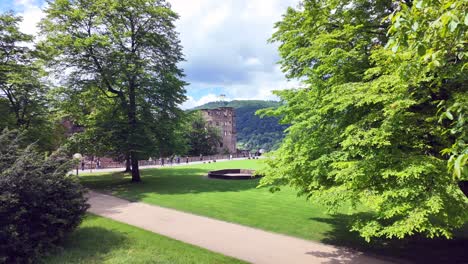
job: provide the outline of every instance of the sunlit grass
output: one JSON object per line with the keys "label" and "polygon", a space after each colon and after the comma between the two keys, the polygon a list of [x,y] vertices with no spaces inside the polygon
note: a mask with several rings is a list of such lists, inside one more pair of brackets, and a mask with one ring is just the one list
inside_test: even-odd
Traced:
{"label": "sunlit grass", "polygon": [[[368,214],[357,212],[348,207],[342,208],[340,212],[333,216],[327,214],[324,208],[311,201],[307,201],[304,197],[297,197],[297,191],[283,186],[280,192],[272,193],[266,188],[257,188],[259,179],[247,180],[229,180],[207,179],[207,172],[211,170],[232,168],[257,169],[262,166],[261,160],[238,160],[234,161],[192,165],[168,168],[142,170],[142,183],[135,184],[130,182],[130,175],[121,173],[107,173],[98,175],[94,174],[81,177],[83,183],[90,188],[111,193],[122,198],[166,207],[275,232],[336,245],[342,245],[377,254],[407,259],[414,261],[439,260],[446,263],[463,259],[468,232],[462,233],[457,240],[452,241],[442,240],[432,240],[421,238],[412,238],[401,241],[395,240],[373,240],[371,244],[366,243],[356,232],[350,232],[351,222],[358,216],[362,217]],[[436,248],[427,253],[426,248]]]}
{"label": "sunlit grass", "polygon": [[[321,240],[327,237],[326,233],[332,231],[334,227],[328,222],[332,220],[326,213],[323,208],[306,201],[305,197],[297,197],[297,192],[287,187],[276,193],[272,193],[266,188],[256,188],[260,179],[246,180],[228,180],[210,179],[206,177],[208,171],[212,170],[230,168],[257,169],[262,165],[261,160],[235,160],[237,161],[210,163],[159,169],[152,169],[142,170],[142,176],[143,182],[138,184],[130,183],[130,174],[115,173],[100,175],[89,175],[82,177],[82,183],[91,188],[108,192],[133,201],[139,201],[171,208],[232,222],[313,240]],[[350,213],[351,209],[345,209],[342,213]]]}
{"label": "sunlit grass", "polygon": [[141,229],[93,215],[88,215],[85,220],[78,229],[67,238],[63,245],[63,249],[58,250],[42,260],[45,263],[55,264],[72,263],[123,263],[191,263],[243,263],[241,261],[194,246],[162,236]]}

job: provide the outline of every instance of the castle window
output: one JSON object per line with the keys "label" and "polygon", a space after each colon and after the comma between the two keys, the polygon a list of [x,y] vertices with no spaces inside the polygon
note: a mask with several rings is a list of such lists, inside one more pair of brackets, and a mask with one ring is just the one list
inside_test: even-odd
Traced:
{"label": "castle window", "polygon": [[224,147],[223,146],[223,143],[220,143],[220,148]]}
{"label": "castle window", "polygon": [[216,125],[219,126],[219,122],[216,122]]}
{"label": "castle window", "polygon": [[224,135],[227,136],[227,131],[224,131]]}

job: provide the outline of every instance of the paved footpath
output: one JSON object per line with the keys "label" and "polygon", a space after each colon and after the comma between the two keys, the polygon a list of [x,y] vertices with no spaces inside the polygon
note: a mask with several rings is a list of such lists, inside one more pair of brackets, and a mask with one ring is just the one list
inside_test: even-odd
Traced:
{"label": "paved footpath", "polygon": [[362,264],[369,263],[376,264],[391,263],[346,249],[268,232],[253,228],[169,209],[139,202],[133,202],[92,191],[89,194],[90,212],[95,214],[138,227],[178,240],[249,262],[271,264],[279,263],[283,264],[322,263],[358,263]]}

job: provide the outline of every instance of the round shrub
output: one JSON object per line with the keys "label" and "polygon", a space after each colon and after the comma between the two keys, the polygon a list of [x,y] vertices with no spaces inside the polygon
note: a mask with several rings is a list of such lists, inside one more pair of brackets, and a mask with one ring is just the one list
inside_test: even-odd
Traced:
{"label": "round shrub", "polygon": [[34,150],[33,144],[25,148],[20,148],[18,132],[4,131],[0,136],[0,263],[31,263],[36,261],[38,257],[59,242],[80,224],[89,205],[86,203],[85,190],[77,180],[75,176],[67,175],[71,168],[71,162],[64,153],[59,151],[47,157]]}

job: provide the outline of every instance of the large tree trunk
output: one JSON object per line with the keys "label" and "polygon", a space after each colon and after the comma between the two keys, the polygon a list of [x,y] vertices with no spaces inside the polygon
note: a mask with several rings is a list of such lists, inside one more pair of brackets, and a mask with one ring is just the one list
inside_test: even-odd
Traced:
{"label": "large tree trunk", "polygon": [[129,145],[130,147],[130,156],[132,168],[132,182],[140,182],[141,180],[139,171],[138,156],[136,150],[136,141],[135,143],[136,138],[135,136],[137,132],[137,128],[136,105],[136,98],[134,80],[132,79],[129,86],[129,101],[128,118],[130,129]]}
{"label": "large tree trunk", "polygon": [[136,152],[132,151],[131,154],[132,173],[132,182],[139,182],[141,181],[141,177],[140,177],[138,161],[138,156]]}

